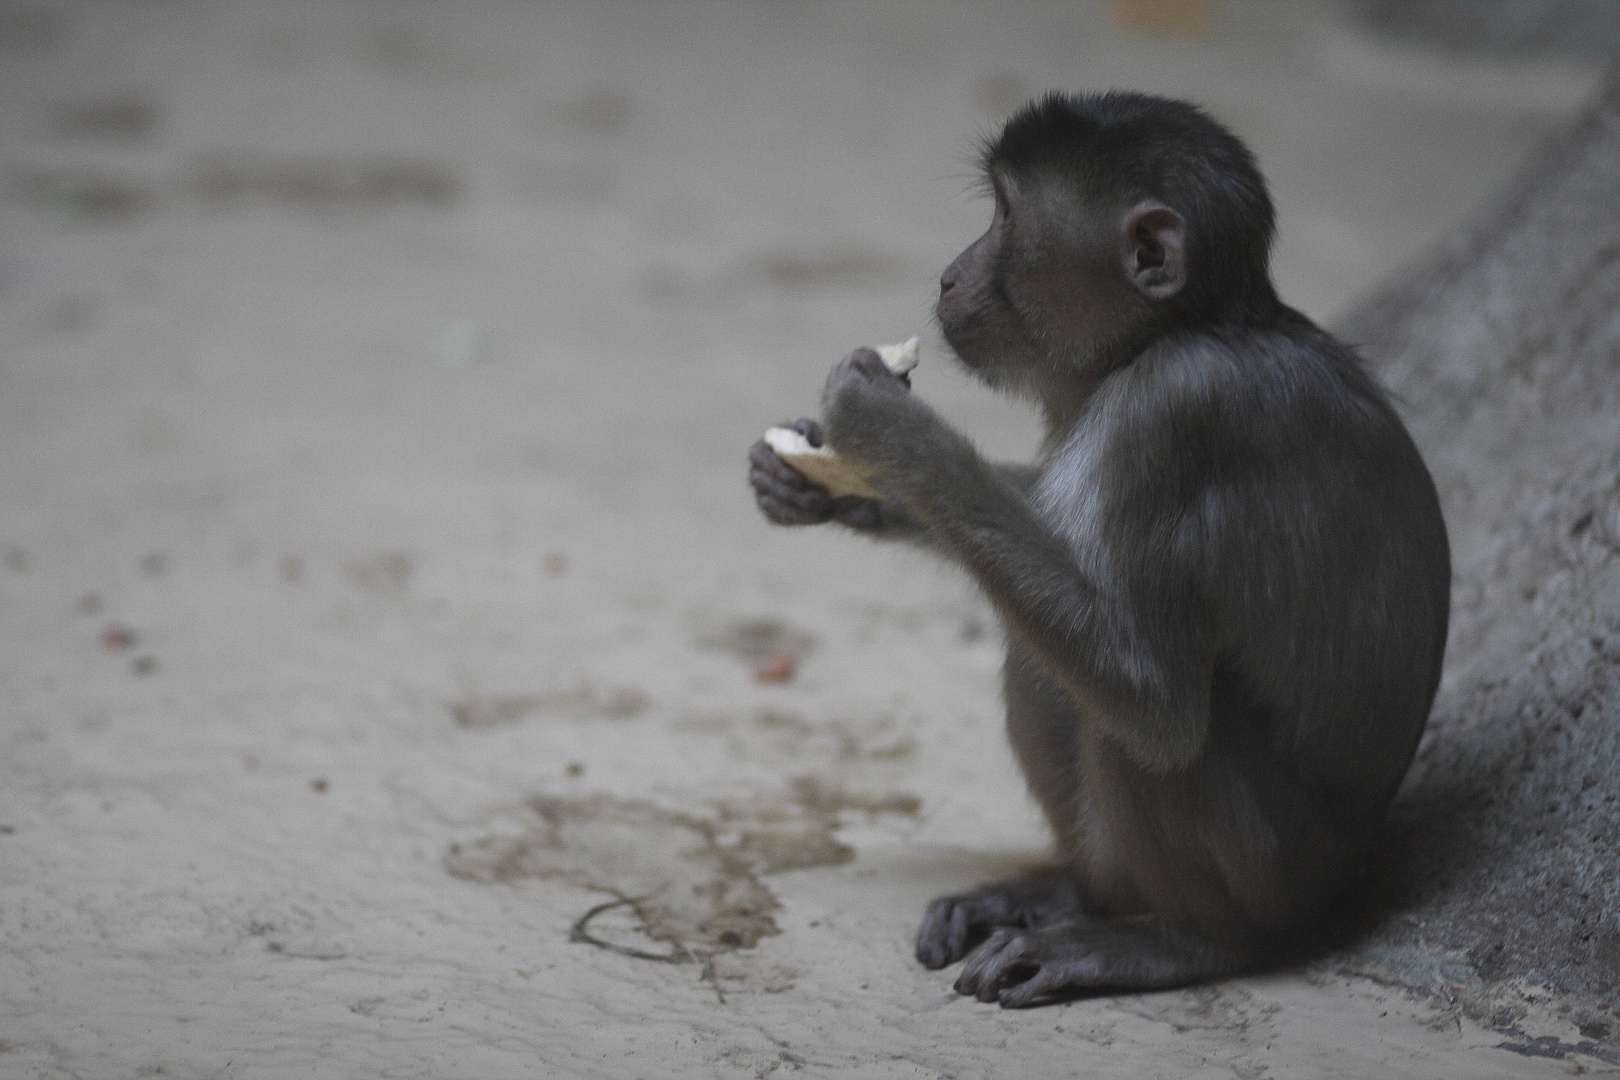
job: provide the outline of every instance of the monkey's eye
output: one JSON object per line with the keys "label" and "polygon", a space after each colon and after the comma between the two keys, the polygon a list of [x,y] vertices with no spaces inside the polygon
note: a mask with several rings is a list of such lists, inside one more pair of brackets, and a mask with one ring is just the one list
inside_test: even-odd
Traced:
{"label": "monkey's eye", "polygon": [[998,235],[1005,234],[1012,226],[1012,210],[1009,202],[1002,194],[997,192],[993,217],[990,226],[990,230]]}

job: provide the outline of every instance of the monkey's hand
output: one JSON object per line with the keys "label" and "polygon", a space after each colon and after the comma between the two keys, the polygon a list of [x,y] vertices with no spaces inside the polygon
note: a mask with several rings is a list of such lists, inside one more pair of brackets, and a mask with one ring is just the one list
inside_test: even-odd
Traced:
{"label": "monkey's hand", "polygon": [[909,382],[891,371],[874,349],[858,348],[832,370],[824,387],[823,404],[829,438],[836,452],[867,469],[878,482],[926,452],[927,434],[942,426],[934,412],[909,392]]}
{"label": "monkey's hand", "polygon": [[[826,488],[809,480],[780,457],[762,438],[752,446],[749,453],[750,469],[749,479],[760,509],[769,521],[783,525],[809,525],[835,520],[854,528],[868,530],[878,528],[880,521],[880,500],[854,496],[832,497]],[[820,425],[808,419],[801,419],[790,426],[815,447],[823,446],[824,436]]]}

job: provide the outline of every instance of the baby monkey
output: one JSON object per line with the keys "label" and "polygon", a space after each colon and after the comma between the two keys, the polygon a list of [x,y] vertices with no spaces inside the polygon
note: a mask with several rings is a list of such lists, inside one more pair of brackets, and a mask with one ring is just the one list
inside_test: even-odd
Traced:
{"label": "baby monkey", "polygon": [[765,517],[781,525],[836,521],[868,535],[912,540],[960,564],[981,586],[1006,626],[1004,693],[1010,742],[1057,839],[1055,864],[1034,874],[935,899],[924,914],[916,955],[930,969],[967,959],[955,989],[1011,1007],[1096,987],[1157,988],[1217,978],[1275,961],[1311,929],[1366,856],[1416,747],[1438,685],[1449,616],[1449,548],[1434,484],[1406,430],[1352,351],[1279,300],[1268,272],[1274,210],[1252,155],[1238,139],[1191,104],[1128,93],[1046,97],[1020,110],[982,153],[994,210],[989,228],[943,272],[937,314],[945,340],[963,365],[990,386],[1032,400],[1044,415],[1046,436],[1034,465],[991,464],[864,348],[833,369],[824,392],[824,427],[800,420],[798,430],[859,466],[883,497],[832,499],[760,443],[751,448],[751,482]]}

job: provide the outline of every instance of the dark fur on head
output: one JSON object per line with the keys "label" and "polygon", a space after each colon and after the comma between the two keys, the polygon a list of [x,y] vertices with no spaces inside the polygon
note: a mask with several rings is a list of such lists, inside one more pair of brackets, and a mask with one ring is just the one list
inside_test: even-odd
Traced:
{"label": "dark fur on head", "polygon": [[1269,254],[1275,231],[1274,208],[1253,156],[1238,138],[1193,104],[1136,93],[1114,92],[1071,95],[1053,92],[1023,107],[981,151],[981,163],[987,174],[1000,170],[1016,176],[1052,172],[1077,182],[1084,198],[1126,201],[1156,198],[1181,214],[1189,224],[1189,284],[1175,303],[1185,317],[1201,322],[1230,320],[1244,322],[1271,316],[1278,302],[1269,278]]}

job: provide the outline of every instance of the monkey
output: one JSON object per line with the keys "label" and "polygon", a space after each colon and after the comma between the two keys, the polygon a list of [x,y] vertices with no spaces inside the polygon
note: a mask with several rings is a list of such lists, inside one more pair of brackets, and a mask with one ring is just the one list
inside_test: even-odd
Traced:
{"label": "monkey", "polygon": [[1437,690],[1450,615],[1450,551],[1435,485],[1409,433],[1355,352],[1280,300],[1269,267],[1275,210],[1253,155],[1235,135],[1193,104],[1130,92],[1052,94],[1025,104],[981,150],[982,177],[994,204],[990,227],[944,270],[934,315],[948,349],[973,377],[1038,407],[1045,433],[1032,465],[990,463],[865,349],[854,350],[825,381],[822,422],[799,421],[798,430],[865,468],[883,499],[831,498],[758,443],[748,453],[754,498],[768,521],[789,526],[835,521],[863,535],[912,541],[963,567],[994,606],[1006,634],[1002,687],[1009,741],[1056,840],[1052,864],[1018,878],[938,898],[926,907],[915,955],[930,970],[965,960],[955,991],[1011,1008],[1104,989],[1148,990],[1215,980],[1281,962],[1318,928],[1375,847],[1385,813],[1410,763]]}

